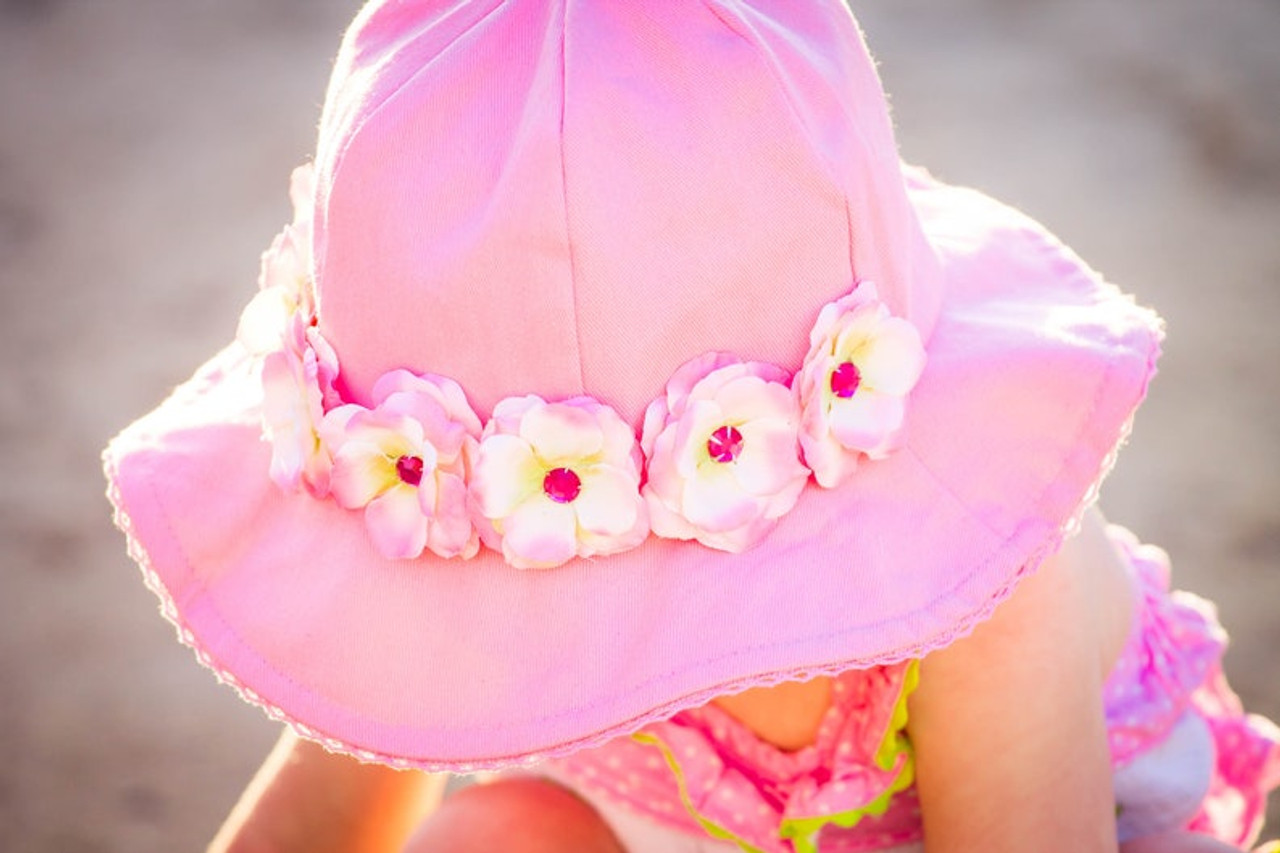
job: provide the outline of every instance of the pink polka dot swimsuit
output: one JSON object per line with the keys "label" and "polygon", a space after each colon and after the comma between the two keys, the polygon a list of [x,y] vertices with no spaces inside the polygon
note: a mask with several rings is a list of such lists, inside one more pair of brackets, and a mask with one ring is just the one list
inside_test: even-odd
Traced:
{"label": "pink polka dot swimsuit", "polygon": [[[549,771],[608,811],[623,812],[705,844],[688,850],[820,851],[826,853],[919,849],[921,815],[912,780],[912,756],[905,734],[906,700],[917,674],[914,662],[841,674],[835,681],[832,700],[813,744],[789,753],[762,741],[736,719],[714,705],[688,710],[638,733],[558,760]],[[1263,718],[1245,715],[1218,668],[1227,640],[1209,603],[1183,592],[1168,593],[1168,560],[1160,549],[1140,545],[1126,530],[1110,529],[1127,557],[1135,589],[1135,616],[1129,638],[1104,687],[1104,702],[1114,774],[1119,840],[1182,826],[1240,845],[1255,832],[1265,809],[1265,792],[1280,774],[1280,732]]]}

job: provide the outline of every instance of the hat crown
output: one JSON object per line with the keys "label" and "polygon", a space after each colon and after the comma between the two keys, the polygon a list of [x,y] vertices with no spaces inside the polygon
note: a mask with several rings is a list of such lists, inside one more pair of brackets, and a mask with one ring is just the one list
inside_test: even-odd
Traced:
{"label": "hat crown", "polygon": [[364,9],[344,39],[326,101],[317,154],[314,262],[322,331],[340,356],[346,399],[365,403],[376,378],[394,367],[441,374],[457,379],[482,414],[506,396],[531,392],[552,400],[586,393],[614,407],[634,425],[680,363],[709,349],[798,369],[818,310],[859,280],[875,280],[885,303],[928,335],[940,302],[936,261],[907,200],[882,89],[852,18],[839,3],[525,0],[504,3],[374,2]]}

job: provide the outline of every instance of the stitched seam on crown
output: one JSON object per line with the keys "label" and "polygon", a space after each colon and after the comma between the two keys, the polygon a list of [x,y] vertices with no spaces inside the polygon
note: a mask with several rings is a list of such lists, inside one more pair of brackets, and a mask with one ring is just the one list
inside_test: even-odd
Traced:
{"label": "stitched seam on crown", "polygon": [[[486,22],[505,4],[507,0],[496,0],[491,8],[473,22],[458,33],[430,59],[389,92],[374,109],[367,113],[361,121],[348,132],[340,150],[333,155],[333,165],[330,171],[330,186],[336,186],[350,148],[361,134],[365,126],[377,116],[409,86],[434,67],[437,61],[449,51],[456,43]],[[328,222],[328,212],[326,209],[324,218],[326,235],[324,257],[317,257],[313,259],[312,265],[317,284],[321,281],[324,267],[327,261],[329,242],[327,238]],[[326,208],[332,200],[331,191],[326,198]]]}
{"label": "stitched seam on crown", "polygon": [[568,7],[570,0],[563,0],[561,7],[560,69],[561,79],[561,96],[559,122],[559,147],[560,171],[566,245],[569,267],[569,281],[575,344],[577,348],[578,380],[580,393],[586,393],[585,372],[583,364],[585,351],[583,344],[577,283],[577,265],[574,243],[570,231],[569,198],[567,183],[565,119],[567,104],[567,53]]}
{"label": "stitched seam on crown", "polygon": [[855,257],[854,244],[855,240],[853,219],[853,215],[849,198],[846,192],[843,198],[846,221],[847,238],[846,242],[849,273],[849,281],[856,285],[858,281],[855,266]]}
{"label": "stitched seam on crown", "polygon": [[[821,147],[813,144],[814,133],[797,106],[789,88],[781,77],[773,63],[760,60],[759,54],[771,55],[771,51],[763,44],[762,40],[754,37],[754,32],[745,26],[741,28],[720,9],[712,5],[711,0],[701,0],[704,7],[728,30],[753,48],[756,58],[773,80],[809,147],[817,153],[827,173],[827,177],[840,192],[847,211],[849,206],[848,187],[835,166],[827,157]],[[840,109],[846,125],[858,140],[863,151],[869,152],[873,150],[857,122],[853,121],[841,104]],[[850,243],[850,265],[852,269],[852,243]]]}

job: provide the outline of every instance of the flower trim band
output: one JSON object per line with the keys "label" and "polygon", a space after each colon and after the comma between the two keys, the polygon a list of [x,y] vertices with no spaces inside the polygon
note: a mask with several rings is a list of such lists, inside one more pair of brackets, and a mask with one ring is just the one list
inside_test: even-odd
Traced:
{"label": "flower trim band", "polygon": [[760,541],[795,504],[811,477],[824,489],[846,481],[861,461],[883,459],[898,447],[907,400],[924,367],[925,353],[916,327],[892,315],[866,280],[820,310],[801,369],[793,376],[779,366],[710,351],[682,365],[647,409],[639,436],[611,407],[586,395],[553,402],[532,394],[503,399],[483,425],[455,380],[396,368],[374,384],[371,408],[344,402],[334,387],[340,371],[336,354],[319,333],[310,258],[313,179],[310,165],[294,171],[291,187],[296,216],[263,255],[259,292],[242,313],[237,338],[262,364],[264,437],[272,444],[271,478],[283,489],[300,490],[363,513],[371,542],[384,558],[414,559],[426,549],[443,558],[471,558],[483,544],[517,568],[552,568],[573,558],[616,554],[640,545],[651,533],[738,554]]}

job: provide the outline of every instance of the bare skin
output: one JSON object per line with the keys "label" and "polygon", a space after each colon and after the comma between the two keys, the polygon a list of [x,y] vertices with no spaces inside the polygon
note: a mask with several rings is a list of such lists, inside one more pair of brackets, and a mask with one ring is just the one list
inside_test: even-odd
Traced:
{"label": "bare skin", "polygon": [[[915,747],[927,853],[1031,850],[1068,853],[1221,853],[1235,849],[1198,834],[1174,832],[1117,846],[1104,718],[1098,698],[1104,678],[1122,649],[1131,617],[1131,595],[1123,566],[1103,533],[1101,517],[1089,515],[1082,530],[971,634],[923,660],[921,685],[911,699],[909,731]],[[214,853],[289,853],[293,851],[398,851],[421,853],[503,850],[509,853],[624,853],[599,814],[573,794],[544,779],[512,778],[466,789],[440,804],[442,778],[369,767],[286,738],[273,754],[210,849]],[[819,679],[721,697],[715,702],[763,738],[785,750],[811,744],[831,695],[830,681]],[[407,843],[413,825],[431,814]]]}
{"label": "bare skin", "polygon": [[447,778],[410,771],[399,771],[327,752],[322,746],[298,738],[287,729],[243,794],[208,849],[210,853],[303,853],[385,853],[400,850],[415,827],[439,806]]}
{"label": "bare skin", "polygon": [[[917,752],[917,784],[930,853],[981,849],[994,852],[1023,850],[1116,851],[1114,805],[1101,692],[1103,681],[1125,638],[1131,598],[1124,585],[1124,569],[1102,536],[1100,523],[1095,517],[1077,539],[1018,586],[1016,593],[970,636],[922,660],[920,686],[909,703],[909,732]],[[1098,607],[1109,600],[1119,607]]]}
{"label": "bare skin", "polygon": [[543,779],[528,776],[465,788],[449,798],[432,818],[424,824],[405,849],[405,853],[433,853],[438,850],[456,853],[490,853],[494,851],[535,853],[626,853],[609,828],[591,806],[566,789]]}
{"label": "bare skin", "polygon": [[832,695],[832,678],[816,678],[805,682],[789,682],[770,687],[750,689],[741,693],[718,697],[713,703],[740,721],[761,739],[785,751],[794,751],[814,742]]}

